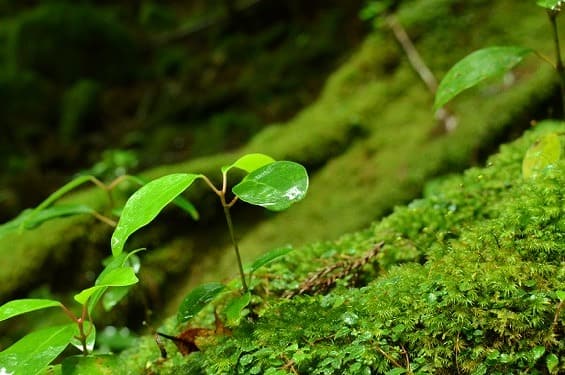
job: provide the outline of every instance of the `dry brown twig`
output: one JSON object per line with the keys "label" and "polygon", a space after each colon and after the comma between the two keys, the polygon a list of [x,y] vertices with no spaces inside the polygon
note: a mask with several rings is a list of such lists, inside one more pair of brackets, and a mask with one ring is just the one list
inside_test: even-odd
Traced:
{"label": "dry brown twig", "polygon": [[283,297],[290,298],[294,296],[304,294],[315,294],[324,292],[331,288],[339,280],[344,278],[349,275],[358,271],[381,251],[384,245],[384,242],[380,242],[372,249],[368,251],[360,257],[331,264],[310,275],[296,290],[286,292]]}

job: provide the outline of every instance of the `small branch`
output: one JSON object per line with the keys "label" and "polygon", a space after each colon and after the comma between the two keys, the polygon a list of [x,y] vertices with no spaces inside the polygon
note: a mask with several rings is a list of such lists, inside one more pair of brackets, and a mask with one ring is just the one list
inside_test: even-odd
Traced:
{"label": "small branch", "polygon": [[309,293],[313,294],[322,292],[332,287],[339,280],[357,271],[366,264],[381,251],[384,245],[384,242],[380,242],[375,247],[364,254],[360,257],[353,260],[334,263],[327,266],[312,275],[300,285],[298,289],[293,291],[289,291],[284,294],[284,297],[291,298],[296,295]]}
{"label": "small branch", "polygon": [[386,24],[391,29],[407,56],[412,66],[426,85],[431,93],[434,94],[437,90],[438,84],[434,75],[427,66],[419,53],[410,39],[406,31],[398,21],[394,15],[388,15],[385,19]]}
{"label": "small branch", "polygon": [[74,313],[64,305],[62,304],[61,303],[61,307],[64,312],[73,322],[77,322],[78,319]]}
{"label": "small branch", "polygon": [[562,111],[562,115],[565,119],[565,70],[562,59],[560,50],[560,46],[558,30],[556,19],[557,15],[559,14],[559,10],[548,10],[547,12],[551,26],[554,43],[556,63],[555,61],[555,69],[558,75],[559,79],[561,94]]}
{"label": "small branch", "polygon": [[95,211],[92,211],[91,214],[93,216],[97,219],[112,227],[116,227],[117,225],[116,221],[113,220]]}
{"label": "small branch", "polygon": [[565,302],[565,300],[561,300],[557,306],[553,321],[552,326],[552,331],[555,332],[558,324],[561,311]]}
{"label": "small branch", "polygon": [[230,210],[230,206],[226,203],[224,195],[220,195],[221,202],[223,207],[225,216],[229,231],[232,243],[236,256],[239,270],[241,278],[243,292],[246,293],[248,292],[248,286],[246,281],[239,249],[237,241],[235,235],[233,223],[231,217]]}
{"label": "small branch", "polygon": [[201,175],[201,177],[205,182],[214,192],[216,194],[219,196],[223,195],[222,194],[222,191],[217,189],[207,176],[203,175]]}
{"label": "small branch", "polygon": [[404,366],[397,361],[391,356],[383,350],[377,345],[376,346],[376,350],[380,353],[395,366],[399,368],[404,368]]}
{"label": "small branch", "polygon": [[404,357],[405,355],[406,369],[408,374],[412,374],[410,362],[407,350],[405,348],[401,343],[400,345],[403,351]]}
{"label": "small branch", "polygon": [[[391,14],[385,17],[385,23],[390,28],[406,55],[412,67],[420,77],[425,84],[432,95],[436,94],[438,87],[438,81],[421,56],[412,42],[406,31],[394,15]],[[457,125],[457,118],[445,107],[438,110],[435,115],[436,119],[442,122],[446,131],[449,132],[455,129]]]}

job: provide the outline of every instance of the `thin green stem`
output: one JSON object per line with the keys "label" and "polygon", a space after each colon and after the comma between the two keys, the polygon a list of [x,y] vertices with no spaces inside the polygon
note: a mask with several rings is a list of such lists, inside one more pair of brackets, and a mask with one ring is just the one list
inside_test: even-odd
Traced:
{"label": "thin green stem", "polygon": [[247,284],[240,254],[235,234],[230,212],[230,205],[226,203],[224,195],[220,196],[229,231],[232,242],[236,256],[242,284],[243,292],[246,293],[248,292],[248,288]]}
{"label": "thin green stem", "polygon": [[559,12],[554,10],[548,10],[547,12],[551,26],[554,43],[555,53],[556,58],[555,69],[558,75],[559,79],[561,94],[562,111],[562,115],[565,119],[565,70],[562,59],[560,50],[560,46],[558,30],[556,19]]}
{"label": "thin green stem", "polygon": [[88,354],[87,339],[88,334],[85,334],[84,327],[84,323],[87,319],[87,310],[86,303],[85,305],[84,303],[81,317],[77,320],[79,331],[80,336],[79,339],[82,345],[83,349],[83,356],[87,356]]}

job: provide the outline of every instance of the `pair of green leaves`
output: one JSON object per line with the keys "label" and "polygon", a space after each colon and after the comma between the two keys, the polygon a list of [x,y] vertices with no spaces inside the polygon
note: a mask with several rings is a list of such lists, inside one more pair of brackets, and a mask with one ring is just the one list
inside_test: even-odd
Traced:
{"label": "pair of green leaves", "polygon": [[[82,350],[82,346],[77,337],[80,335],[77,322],[66,325],[51,327],[35,331],[27,335],[0,353],[0,366],[6,373],[23,374],[35,374],[39,373],[61,354],[70,343]],[[127,264],[128,258],[134,254],[124,254],[113,259],[105,268],[96,280],[95,286],[86,289],[75,295],[75,300],[88,309],[90,313],[97,302],[110,287],[127,288],[138,281],[134,269]],[[0,321],[38,310],[55,307],[65,308],[59,301],[46,299],[22,299],[10,301],[0,307]],[[85,331],[89,333],[86,344],[89,351],[94,346],[95,336],[95,327],[87,320],[84,324]],[[124,293],[117,298],[124,297]]]}
{"label": "pair of green leaves", "polygon": [[[83,204],[53,204],[58,200],[71,191],[88,182],[94,183],[98,186],[104,185],[93,176],[89,175],[83,175],[74,179],[61,187],[51,194],[35,208],[25,210],[15,218],[1,225],[0,226],[0,238],[7,234],[21,229],[30,230],[40,226],[44,223],[53,219],[85,214],[96,215],[96,211],[92,208]],[[194,220],[198,220],[198,213],[192,204],[188,201],[181,197],[178,197],[172,202],[188,213]],[[140,185],[146,184],[142,179],[134,176],[123,176],[122,179],[130,180]]]}
{"label": "pair of green leaves", "polygon": [[[305,196],[308,186],[308,176],[304,167],[299,164],[288,161],[275,161],[265,154],[249,154],[242,157],[232,164],[221,168],[224,178],[231,169],[238,168],[248,173],[240,183],[233,187],[232,192],[241,200],[251,204],[261,206],[273,211],[282,211]],[[127,238],[142,227],[150,223],[165,207],[193,184],[196,180],[205,178],[202,174],[182,173],[176,173],[161,177],[146,184],[132,195],[126,203],[117,226],[112,236],[111,242],[112,252],[115,257],[122,253]]]}

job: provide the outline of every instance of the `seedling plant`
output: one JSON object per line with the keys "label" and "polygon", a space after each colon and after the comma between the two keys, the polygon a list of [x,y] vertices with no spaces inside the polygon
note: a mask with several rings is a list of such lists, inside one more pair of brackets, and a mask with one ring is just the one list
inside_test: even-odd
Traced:
{"label": "seedling plant", "polygon": [[[262,207],[272,211],[282,211],[304,198],[308,188],[308,174],[302,165],[289,161],[276,161],[267,155],[256,153],[245,155],[232,164],[221,168],[222,181],[220,187],[216,187],[207,176],[202,174],[178,173],[167,175],[152,181],[141,188],[128,199],[111,240],[112,251],[114,256],[120,255],[129,236],[142,227],[150,223],[161,211],[166,206],[191,186],[196,180],[202,180],[218,197],[222,207],[232,244],[241,282],[241,295],[230,302],[225,310],[229,321],[237,321],[242,310],[249,304],[251,297],[248,278],[259,268],[288,253],[292,249],[288,248],[276,249],[268,252],[251,264],[246,275],[236,237],[230,210],[238,200]],[[211,282],[197,287],[185,297],[179,308],[177,319],[179,323],[188,321],[217,296],[228,287],[220,282]],[[228,173],[234,169],[238,169],[246,173],[245,177],[232,188],[233,197],[228,197]]]}

